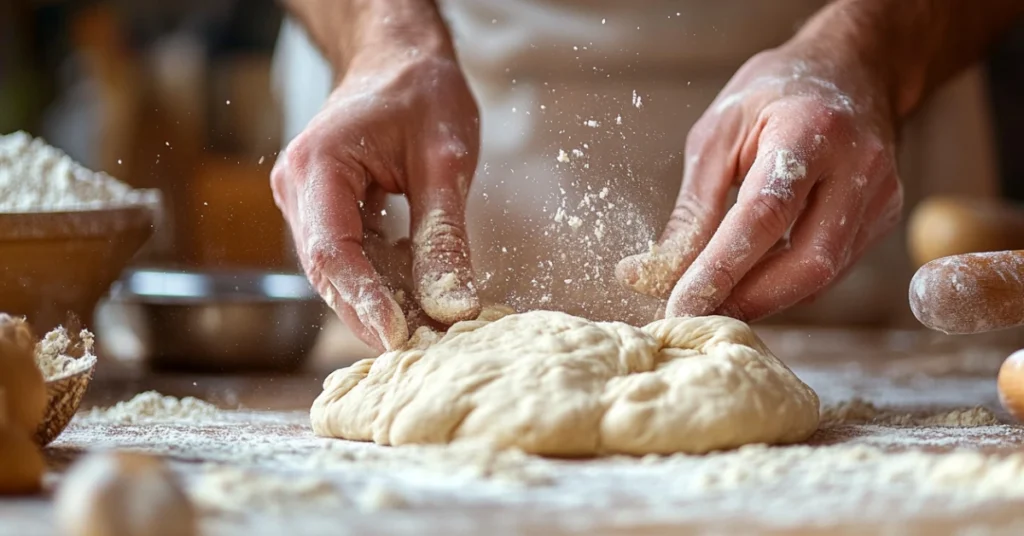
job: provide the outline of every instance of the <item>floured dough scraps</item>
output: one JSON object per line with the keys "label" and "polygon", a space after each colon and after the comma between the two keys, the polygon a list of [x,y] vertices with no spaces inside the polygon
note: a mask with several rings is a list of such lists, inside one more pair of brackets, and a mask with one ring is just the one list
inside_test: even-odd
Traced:
{"label": "floured dough scraps", "polygon": [[312,428],[319,435],[391,445],[445,443],[463,440],[485,441],[497,448],[517,448],[530,453],[554,456],[586,456],[598,454],[701,453],[755,443],[782,444],[804,441],[816,430],[819,418],[819,397],[770,352],[746,323],[724,317],[677,318],[660,320],[640,329],[623,323],[599,323],[557,312],[540,311],[518,314],[488,308],[478,320],[457,323],[442,335],[421,327],[404,350],[391,351],[373,359],[365,359],[329,375],[311,411]]}

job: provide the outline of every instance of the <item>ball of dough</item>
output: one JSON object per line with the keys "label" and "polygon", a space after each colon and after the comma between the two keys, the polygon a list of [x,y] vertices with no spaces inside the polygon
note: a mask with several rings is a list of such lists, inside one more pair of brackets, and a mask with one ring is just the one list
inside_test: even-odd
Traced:
{"label": "ball of dough", "polygon": [[59,489],[55,499],[58,525],[63,534],[71,536],[192,536],[198,534],[196,513],[175,477],[160,459],[148,455],[127,453],[104,453],[92,455],[74,466]]}
{"label": "ball of dough", "polygon": [[31,494],[40,491],[42,478],[45,468],[45,464],[37,446],[28,434],[18,427],[9,425],[0,425],[0,494],[7,495]]}
{"label": "ball of dough", "polygon": [[918,267],[936,259],[968,253],[1018,249],[1024,247],[1024,212],[1019,208],[996,200],[982,199],[963,199],[940,197],[933,197],[922,202],[915,208],[908,221],[908,241],[909,253]]}
{"label": "ball of dough", "polygon": [[7,412],[11,424],[18,427],[31,437],[37,430],[44,416],[47,404],[47,394],[44,379],[35,361],[35,340],[30,327],[23,319],[13,318],[5,314],[0,314],[0,387],[5,393]]}

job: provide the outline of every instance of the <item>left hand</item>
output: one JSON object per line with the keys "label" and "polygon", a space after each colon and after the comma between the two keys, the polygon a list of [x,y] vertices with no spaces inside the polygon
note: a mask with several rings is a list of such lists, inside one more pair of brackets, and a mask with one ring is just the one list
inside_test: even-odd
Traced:
{"label": "left hand", "polygon": [[[748,321],[771,315],[816,295],[839,278],[877,239],[893,228],[901,216],[902,188],[897,175],[894,148],[895,117],[882,84],[875,84],[869,70],[835,61],[826,53],[807,46],[789,45],[754,56],[737,73],[688,134],[685,175],[675,209],[653,251],[625,258],[615,270],[620,282],[642,293],[668,299],[666,317],[721,314]],[[727,195],[735,185],[739,188],[737,203],[726,211]]]}

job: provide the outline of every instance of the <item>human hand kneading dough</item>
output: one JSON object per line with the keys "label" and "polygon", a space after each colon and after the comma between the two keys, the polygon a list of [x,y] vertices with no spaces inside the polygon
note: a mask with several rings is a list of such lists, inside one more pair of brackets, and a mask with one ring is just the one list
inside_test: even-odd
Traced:
{"label": "human hand kneading dough", "polygon": [[[899,123],[919,105],[928,92],[978,56],[1009,22],[1023,11],[1020,3],[999,1],[980,11],[967,2],[867,0],[842,0],[825,7],[784,46],[754,56],[736,74],[688,134],[684,180],[672,216],[653,251],[625,258],[616,269],[618,280],[639,292],[668,299],[666,316],[720,314],[751,322],[812,298],[840,278],[872,244],[895,226],[901,216],[902,188],[896,172],[895,141]],[[738,185],[737,203],[726,211],[727,195]]]}
{"label": "human hand kneading dough", "polygon": [[[873,242],[893,228],[900,216],[902,192],[895,165],[894,122],[888,103],[867,72],[838,71],[812,47],[793,45],[753,57],[734,77],[690,132],[685,152],[688,164],[675,209],[654,251],[625,259],[616,270],[620,278],[638,291],[669,299],[667,316],[722,314],[748,321],[774,314],[823,290],[857,260]],[[727,196],[735,185],[739,188],[736,204],[726,211]]]}
{"label": "human hand kneading dough", "polygon": [[[407,340],[410,330],[402,309],[389,289],[401,289],[410,274],[402,273],[401,252],[382,244],[378,223],[386,193],[403,193],[410,203],[412,299],[431,319],[447,324],[475,317],[481,309],[473,280],[464,220],[465,200],[477,161],[479,141],[479,113],[459,68],[449,38],[432,4],[410,1],[404,10],[390,10],[386,17],[374,12],[374,3],[295,1],[293,7],[298,13],[313,10],[307,24],[342,76],[324,107],[278,159],[271,178],[275,200],[290,225],[301,262],[313,285],[342,320],[366,343],[379,350],[396,348]],[[349,24],[343,33],[327,24]]]}
{"label": "human hand kneading dough", "polygon": [[[837,0],[822,8],[787,44],[754,56],[741,68],[691,130],[686,145],[686,171],[675,209],[653,251],[622,260],[615,276],[629,288],[667,300],[666,316],[722,314],[746,321],[762,318],[814,297],[838,279],[878,239],[898,223],[903,193],[896,171],[895,144],[900,122],[918,107],[930,91],[977,58],[1024,10],[1024,1],[992,0],[982,8],[966,0]],[[450,36],[433,0],[289,0],[285,2],[338,74],[338,84],[321,111],[289,145],[271,173],[275,199],[291,227],[301,261],[314,286],[359,338],[379,350],[399,348],[410,336],[406,314],[444,324],[472,318],[480,311],[464,221],[466,198],[479,155],[479,113],[456,60]],[[383,200],[386,193],[404,194],[410,203],[410,253],[384,243],[378,230]],[[406,289],[405,311],[391,292]],[[727,198],[738,186],[738,203],[727,209]]]}

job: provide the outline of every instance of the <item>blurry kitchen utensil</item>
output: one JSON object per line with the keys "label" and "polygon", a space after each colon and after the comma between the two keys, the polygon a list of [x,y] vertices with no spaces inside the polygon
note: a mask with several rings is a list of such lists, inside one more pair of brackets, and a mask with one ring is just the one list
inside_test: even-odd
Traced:
{"label": "blurry kitchen utensil", "polygon": [[40,332],[45,333],[62,323],[70,312],[80,318],[86,326],[91,326],[94,307],[153,231],[154,208],[146,204],[105,209],[58,212],[0,213],[0,309],[10,314],[27,316]]}
{"label": "blurry kitchen utensil", "polygon": [[[121,309],[116,315],[127,320],[127,325],[98,325],[98,338],[125,341],[130,330],[140,357],[154,369],[205,372],[247,372],[262,371],[289,372],[301,367],[317,338],[326,306],[302,275],[245,271],[163,271],[155,270],[132,270],[114,286],[108,306]],[[103,333],[120,329],[121,333]]]}

